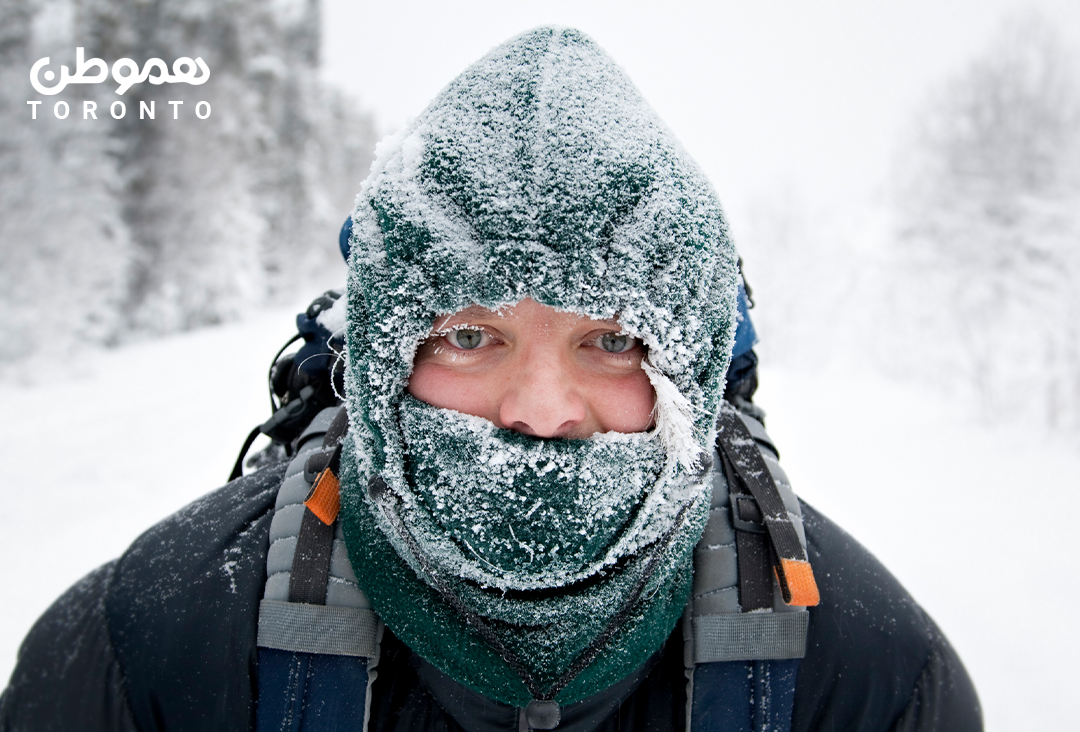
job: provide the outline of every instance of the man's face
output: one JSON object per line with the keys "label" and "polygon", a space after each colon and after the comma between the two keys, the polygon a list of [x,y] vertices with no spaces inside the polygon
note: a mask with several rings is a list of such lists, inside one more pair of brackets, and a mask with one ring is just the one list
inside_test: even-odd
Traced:
{"label": "man's face", "polygon": [[418,348],[407,389],[413,396],[431,405],[485,418],[497,426],[539,437],[586,438],[598,432],[638,433],[651,427],[655,395],[650,382],[640,364],[646,350],[638,340],[622,334],[616,321],[603,321],[563,312],[528,299],[494,312],[476,305],[436,320],[431,336]]}

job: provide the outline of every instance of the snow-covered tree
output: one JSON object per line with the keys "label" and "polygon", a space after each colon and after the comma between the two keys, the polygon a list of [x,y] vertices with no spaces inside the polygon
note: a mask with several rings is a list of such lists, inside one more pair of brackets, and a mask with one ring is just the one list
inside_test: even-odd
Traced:
{"label": "snow-covered tree", "polygon": [[[119,308],[125,296],[127,263],[132,253],[132,244],[122,214],[119,196],[121,185],[115,165],[108,163],[117,146],[101,126],[67,124],[42,111],[33,121],[26,100],[37,96],[30,86],[27,72],[38,56],[70,53],[71,16],[34,0],[6,0],[0,4],[0,312],[0,361],[14,359],[50,344],[65,343],[72,339],[100,343],[112,342],[119,332]],[[73,108],[82,100],[73,93],[68,100]]]}
{"label": "snow-covered tree", "polygon": [[900,289],[907,311],[919,313],[917,360],[948,383],[953,376],[973,384],[989,413],[1008,419],[1026,413],[1053,425],[1080,427],[1080,153],[1080,87],[1077,60],[1050,25],[1036,16],[1010,19],[986,51],[966,71],[941,88],[921,112],[915,134],[899,160],[897,205],[900,254],[909,272]]}
{"label": "snow-covered tree", "polygon": [[[315,0],[216,0],[1,0],[0,5],[0,76],[0,305],[9,316],[0,321],[0,360],[9,360],[51,344],[119,342],[134,335],[171,332],[226,320],[270,298],[287,296],[319,270],[339,261],[335,235],[367,170],[375,136],[372,118],[319,80],[319,2]],[[75,45],[84,47],[87,58],[148,60],[202,57],[211,70],[211,81],[201,86],[139,83],[119,98],[111,84],[74,85],[43,102],[33,122],[25,100],[41,98],[29,85],[29,68],[41,56],[72,66]],[[98,121],[78,119],[83,98],[98,102]],[[68,120],[53,120],[51,106],[59,98],[72,104]],[[118,98],[127,105],[127,116],[115,121],[106,111]],[[156,119],[139,119],[141,102],[155,106]],[[195,104],[209,102],[210,118],[195,120]],[[171,101],[184,102],[175,121]]]}

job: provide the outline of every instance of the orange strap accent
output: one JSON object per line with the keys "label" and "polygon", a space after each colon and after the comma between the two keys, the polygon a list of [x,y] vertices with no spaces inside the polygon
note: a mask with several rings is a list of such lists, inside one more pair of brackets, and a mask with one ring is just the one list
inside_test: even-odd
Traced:
{"label": "orange strap accent", "polygon": [[820,601],[819,592],[811,565],[808,561],[781,558],[778,568],[778,577],[784,596],[785,603],[794,606],[817,606]]}
{"label": "orange strap accent", "polygon": [[340,484],[338,478],[330,469],[325,468],[315,482],[304,504],[310,511],[326,525],[334,524],[340,508]]}

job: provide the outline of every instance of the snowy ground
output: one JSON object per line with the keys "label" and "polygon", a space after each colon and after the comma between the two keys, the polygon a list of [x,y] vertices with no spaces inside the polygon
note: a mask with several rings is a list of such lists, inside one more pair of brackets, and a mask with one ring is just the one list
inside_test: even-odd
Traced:
{"label": "snowy ground", "polygon": [[[1071,692],[1080,685],[1076,662],[1080,641],[1069,616],[1080,599],[1067,548],[1080,507],[1080,458],[1073,444],[1015,430],[989,430],[970,421],[959,406],[880,378],[764,369],[758,401],[769,410],[768,426],[781,449],[782,461],[801,495],[848,529],[889,566],[946,631],[975,677],[990,730],[1060,729],[1073,720]],[[293,310],[268,312],[243,324],[211,329],[86,358],[66,373],[30,385],[0,384],[0,585],[9,599],[0,608],[0,677],[8,676],[18,645],[35,618],[74,580],[116,555],[148,525],[224,481],[245,435],[268,411],[264,374],[270,357],[292,332]]]}

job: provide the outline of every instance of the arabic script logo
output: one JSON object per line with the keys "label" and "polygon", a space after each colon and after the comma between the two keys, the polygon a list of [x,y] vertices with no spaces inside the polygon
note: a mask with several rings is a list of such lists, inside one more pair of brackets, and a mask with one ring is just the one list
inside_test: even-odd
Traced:
{"label": "arabic script logo", "polygon": [[[148,59],[140,72],[138,64],[129,58],[121,58],[112,65],[112,77],[119,85],[116,90],[116,94],[123,95],[135,84],[147,81],[155,85],[166,83],[187,83],[193,85],[203,85],[209,78],[211,72],[201,57],[195,59],[180,57],[174,61],[171,75],[167,63],[157,58]],[[42,69],[50,64],[50,56],[39,59],[33,66],[30,73],[30,80],[34,89],[42,95],[56,95],[69,84],[90,84],[104,82],[109,77],[109,66],[100,58],[84,59],[84,47],[76,47],[76,71],[72,76],[67,65],[60,66],[60,80],[51,87],[46,86],[37,78]],[[46,70],[42,75],[48,83],[57,77],[53,70]],[[150,74],[156,70],[157,75]]]}

